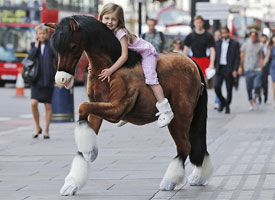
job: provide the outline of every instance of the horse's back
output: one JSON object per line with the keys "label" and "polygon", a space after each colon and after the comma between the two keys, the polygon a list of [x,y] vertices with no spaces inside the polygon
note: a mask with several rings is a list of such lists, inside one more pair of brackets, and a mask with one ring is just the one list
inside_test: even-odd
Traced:
{"label": "horse's back", "polygon": [[196,64],[189,58],[185,56],[178,53],[168,53],[166,54],[160,54],[158,63],[157,70],[159,81],[164,90],[165,93],[185,92],[188,91],[191,96],[193,90],[200,89],[201,82],[201,78],[200,73]]}

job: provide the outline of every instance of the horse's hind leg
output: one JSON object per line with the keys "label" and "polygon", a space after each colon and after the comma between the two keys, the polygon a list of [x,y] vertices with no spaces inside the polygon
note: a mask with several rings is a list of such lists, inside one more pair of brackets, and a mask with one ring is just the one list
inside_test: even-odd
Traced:
{"label": "horse's hind leg", "polygon": [[213,167],[209,154],[206,152],[203,159],[203,163],[200,165],[196,165],[191,174],[188,178],[188,183],[192,186],[196,186],[207,185],[207,181],[211,176],[213,172]]}
{"label": "horse's hind leg", "polygon": [[[191,123],[189,137],[191,145],[191,150],[189,156],[191,163],[195,165],[195,167],[192,173],[188,178],[189,185],[206,185],[208,180],[213,172],[213,166],[209,155],[207,151],[206,130],[207,130],[206,126],[207,120],[207,90],[203,90],[203,94],[199,98],[197,105],[194,111],[194,116]],[[201,75],[202,77],[202,72]]]}
{"label": "horse's hind leg", "polygon": [[190,135],[191,151],[189,155],[189,160],[190,158],[191,163],[195,165],[195,167],[191,174],[188,178],[188,181],[190,185],[195,186],[205,185],[207,184],[207,180],[209,179],[213,172],[213,166],[209,155],[207,151],[206,136],[206,126],[203,124],[199,124],[199,126],[196,122],[196,117],[198,116],[195,116],[192,122],[192,124],[190,130]]}
{"label": "horse's hind leg", "polygon": [[185,168],[184,164],[186,159],[187,158],[190,151],[190,144],[188,138],[188,134],[189,128],[188,124],[185,124],[181,121],[180,121],[179,117],[175,117],[171,123],[169,125],[169,129],[171,136],[172,136],[177,147],[177,155],[169,165],[163,178],[160,184],[160,190],[166,190],[170,191],[175,189],[175,187],[183,183],[184,183],[185,173]]}

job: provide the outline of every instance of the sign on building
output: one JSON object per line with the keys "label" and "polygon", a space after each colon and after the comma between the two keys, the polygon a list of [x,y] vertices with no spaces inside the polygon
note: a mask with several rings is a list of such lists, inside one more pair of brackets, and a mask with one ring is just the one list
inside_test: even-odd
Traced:
{"label": "sign on building", "polygon": [[196,5],[196,15],[200,15],[201,16],[206,20],[214,20],[227,19],[227,18],[229,14],[229,5],[225,3],[217,3],[201,2],[197,2]]}

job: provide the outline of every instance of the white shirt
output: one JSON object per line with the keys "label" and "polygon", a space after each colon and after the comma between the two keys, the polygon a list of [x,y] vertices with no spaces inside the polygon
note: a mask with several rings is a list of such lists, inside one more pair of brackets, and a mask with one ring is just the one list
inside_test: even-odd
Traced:
{"label": "white shirt", "polygon": [[221,51],[220,60],[219,64],[222,65],[227,65],[227,53],[229,45],[230,38],[229,40],[229,38],[227,39],[222,39]]}
{"label": "white shirt", "polygon": [[44,54],[45,44],[41,44],[40,46],[41,54],[42,56]]}

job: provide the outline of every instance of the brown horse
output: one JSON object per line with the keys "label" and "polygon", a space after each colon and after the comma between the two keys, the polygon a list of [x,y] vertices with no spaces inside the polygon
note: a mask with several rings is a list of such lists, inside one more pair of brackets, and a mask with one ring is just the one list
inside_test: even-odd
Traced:
{"label": "brown horse", "polygon": [[[103,119],[115,123],[123,120],[138,125],[142,125],[153,122],[158,119],[155,115],[157,111],[155,106],[156,100],[151,89],[145,84],[140,55],[129,50],[128,60],[123,67],[116,71],[111,77],[110,82],[98,80],[98,76],[102,70],[109,67],[117,60],[121,53],[121,47],[113,32],[103,24],[92,17],[75,15],[71,17],[65,18],[58,24],[46,24],[56,30],[51,39],[53,47],[58,53],[58,70],[56,77],[57,84],[69,88],[73,86],[73,77],[77,63],[84,50],[92,67],[92,71],[89,75],[87,89],[90,102],[82,103],[79,107],[79,119],[75,131],[75,136],[78,152],[73,161],[69,175],[65,178],[65,183],[60,191],[61,195],[72,195],[83,186],[88,178],[88,162],[96,159],[98,151],[96,139]],[[172,190],[184,181],[185,173],[184,163],[188,155],[195,168],[187,181],[192,185],[203,185],[212,173],[213,169],[207,150],[206,141],[207,97],[207,90],[202,88],[205,82],[201,71],[193,61],[186,57],[176,53],[160,54],[157,69],[158,77],[166,96],[169,100],[174,114],[174,118],[168,127],[177,149],[177,155],[170,164],[160,184],[160,190]]]}

